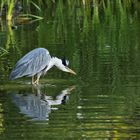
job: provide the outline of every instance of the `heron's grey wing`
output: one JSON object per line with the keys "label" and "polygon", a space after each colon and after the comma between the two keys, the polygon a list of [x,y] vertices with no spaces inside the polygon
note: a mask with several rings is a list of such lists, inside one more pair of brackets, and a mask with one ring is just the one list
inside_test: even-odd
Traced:
{"label": "heron's grey wing", "polygon": [[16,64],[10,75],[9,79],[14,79],[24,76],[32,76],[38,73],[44,69],[49,64],[51,57],[47,49],[42,48],[39,48],[35,49],[28,53],[19,60]]}

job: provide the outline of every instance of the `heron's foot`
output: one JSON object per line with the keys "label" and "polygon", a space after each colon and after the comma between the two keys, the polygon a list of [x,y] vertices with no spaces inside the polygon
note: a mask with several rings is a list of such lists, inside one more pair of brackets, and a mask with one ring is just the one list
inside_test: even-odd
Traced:
{"label": "heron's foot", "polygon": [[39,84],[39,80],[38,79],[31,84],[34,84],[38,85]]}
{"label": "heron's foot", "polygon": [[32,85],[36,85],[36,83],[35,82],[31,82]]}

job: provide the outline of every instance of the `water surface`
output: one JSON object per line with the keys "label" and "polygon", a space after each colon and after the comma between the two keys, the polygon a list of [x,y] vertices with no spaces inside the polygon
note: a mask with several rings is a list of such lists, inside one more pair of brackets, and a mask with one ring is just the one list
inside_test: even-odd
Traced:
{"label": "water surface", "polygon": [[[136,140],[140,139],[140,65],[140,41],[139,37],[140,33],[140,20],[139,11],[129,12],[120,4],[113,12],[107,10],[103,11],[101,10],[98,16],[93,13],[92,8],[89,10],[86,6],[84,7],[75,2],[75,6],[68,6],[68,4],[58,3],[57,6],[47,8],[45,8],[41,14],[45,19],[32,23],[20,24],[15,22],[17,29],[11,30],[7,27],[1,28],[0,35],[0,94],[0,139],[7,140],[18,140],[27,139],[31,140],[48,139],[89,139],[94,140],[127,139]],[[48,72],[46,76],[41,78],[41,84],[38,86],[33,86],[30,84],[31,78],[23,78],[13,81],[8,81],[8,76],[17,60],[29,51],[38,47],[42,47],[47,48],[52,56],[57,56],[61,58],[66,57],[70,62],[69,67],[73,69],[77,72],[77,76],[62,72],[54,68]]]}

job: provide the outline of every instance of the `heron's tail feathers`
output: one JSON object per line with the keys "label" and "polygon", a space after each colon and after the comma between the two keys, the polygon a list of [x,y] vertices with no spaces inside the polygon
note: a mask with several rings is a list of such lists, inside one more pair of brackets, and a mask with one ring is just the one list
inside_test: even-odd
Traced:
{"label": "heron's tail feathers", "polygon": [[13,72],[12,71],[9,77],[9,80],[13,80],[18,78],[18,76]]}
{"label": "heron's tail feathers", "polygon": [[13,80],[21,77],[25,75],[23,75],[23,70],[18,68],[17,69],[13,69],[11,73],[10,72],[9,80]]}

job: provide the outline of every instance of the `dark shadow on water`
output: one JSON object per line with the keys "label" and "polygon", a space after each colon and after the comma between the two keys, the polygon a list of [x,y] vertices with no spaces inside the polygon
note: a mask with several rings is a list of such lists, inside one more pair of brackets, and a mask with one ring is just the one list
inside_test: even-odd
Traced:
{"label": "dark shadow on water", "polygon": [[58,93],[57,92],[57,96],[55,96],[55,99],[53,96],[49,96],[44,93],[43,94],[42,86],[33,86],[32,93],[26,93],[26,92],[14,94],[12,97],[12,101],[19,109],[21,114],[23,114],[27,117],[32,118],[29,120],[34,121],[42,121],[49,120],[49,114],[50,114],[52,110],[58,110],[58,106],[62,104],[66,104],[69,99],[70,94],[73,89],[75,89],[75,86],[71,86],[67,88],[64,89]]}

